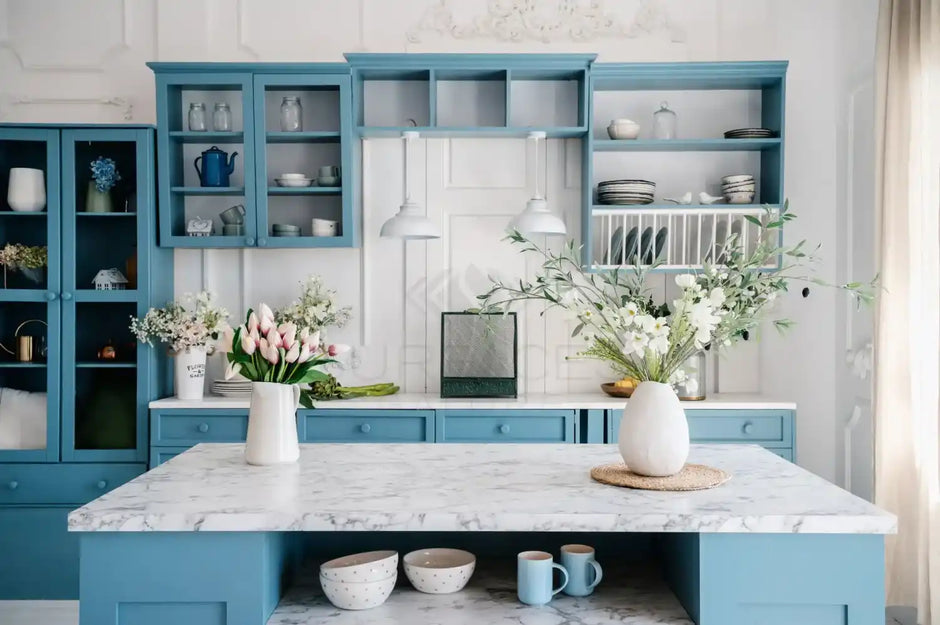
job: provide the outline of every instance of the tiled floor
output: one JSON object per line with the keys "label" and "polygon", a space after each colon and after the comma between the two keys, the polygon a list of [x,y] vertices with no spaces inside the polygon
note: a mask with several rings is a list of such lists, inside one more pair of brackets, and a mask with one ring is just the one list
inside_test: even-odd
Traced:
{"label": "tiled floor", "polygon": [[[5,625],[78,625],[78,601],[0,601],[0,624]],[[907,609],[889,608],[886,618],[886,625],[915,625],[912,611]]]}

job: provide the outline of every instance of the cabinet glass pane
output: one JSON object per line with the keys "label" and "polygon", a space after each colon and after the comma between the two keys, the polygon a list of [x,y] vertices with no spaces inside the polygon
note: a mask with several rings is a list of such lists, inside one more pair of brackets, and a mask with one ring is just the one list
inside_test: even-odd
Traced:
{"label": "cabinet glass pane", "polygon": [[47,428],[48,424],[47,387],[47,365],[46,361],[48,345],[47,303],[1,303],[0,308],[0,344],[2,348],[0,355],[0,449],[8,450],[45,449],[48,443]]}
{"label": "cabinet glass pane", "polygon": [[[31,246],[48,246],[48,235],[46,201],[48,197],[47,146],[45,141],[0,140],[0,248],[10,243]],[[20,271],[3,266],[0,286],[11,289],[45,289],[47,284],[47,268],[24,268]],[[20,171],[10,177],[13,168],[24,168],[42,171],[41,181],[36,173]],[[11,196],[19,210],[14,210],[8,200]],[[25,211],[26,208],[32,208],[42,206],[41,210]],[[14,188],[10,194],[11,182]]]}
{"label": "cabinet glass pane", "polygon": [[[75,143],[75,204],[76,209],[75,244],[76,257],[74,267],[76,288],[80,290],[123,290],[136,288],[137,200],[138,181],[137,174],[136,143],[131,141],[81,141]],[[91,163],[100,158],[113,160],[120,178],[110,190],[102,192],[97,188],[91,169]],[[120,274],[108,271],[116,268]],[[108,208],[111,212],[99,212]]]}

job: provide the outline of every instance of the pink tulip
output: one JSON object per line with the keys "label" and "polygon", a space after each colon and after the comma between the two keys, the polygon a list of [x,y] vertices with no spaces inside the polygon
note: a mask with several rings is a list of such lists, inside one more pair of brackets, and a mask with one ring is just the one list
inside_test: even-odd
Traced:
{"label": "pink tulip", "polygon": [[258,342],[258,350],[262,357],[266,357],[268,348],[268,342],[265,338],[261,338]]}
{"label": "pink tulip", "polygon": [[249,332],[256,332],[259,326],[259,319],[256,313],[253,310],[249,315],[248,319],[247,326]]}
{"label": "pink tulip", "polygon": [[260,340],[260,336],[258,328],[254,328],[249,331],[248,335],[253,342],[254,342],[256,346],[258,345]]}
{"label": "pink tulip", "polygon": [[350,350],[350,346],[343,344],[333,344],[328,347],[327,352],[329,356],[333,357],[344,353]]}
{"label": "pink tulip", "polygon": [[256,342],[252,339],[250,335],[242,335],[240,340],[241,344],[242,351],[246,354],[250,356],[255,352],[257,346]]}
{"label": "pink tulip", "polygon": [[283,324],[277,329],[282,336],[284,348],[288,349],[295,343],[296,337],[296,326],[291,323]]}
{"label": "pink tulip", "polygon": [[265,357],[270,364],[274,365],[278,364],[280,355],[277,347],[270,345],[267,350]]}
{"label": "pink tulip", "polygon": [[277,329],[272,327],[266,334],[266,338],[269,345],[275,347],[281,347],[283,343],[281,336],[277,331]]}
{"label": "pink tulip", "polygon": [[308,361],[312,357],[312,353],[310,348],[305,342],[301,347],[297,361],[299,363],[304,363]]}
{"label": "pink tulip", "polygon": [[238,363],[233,363],[229,362],[226,368],[225,375],[225,379],[228,380],[234,377],[240,373],[242,366]]}
{"label": "pink tulip", "polygon": [[219,348],[222,352],[227,353],[232,352],[233,350],[234,331],[231,327],[227,325],[224,330],[220,343]]}
{"label": "pink tulip", "polygon": [[285,360],[289,363],[293,363],[297,361],[299,357],[300,353],[300,343],[295,341],[286,353]]}
{"label": "pink tulip", "polygon": [[310,334],[310,331],[308,327],[305,327],[300,330],[299,337],[301,341],[306,341]]}
{"label": "pink tulip", "polygon": [[320,332],[318,331],[308,335],[304,341],[304,345],[310,346],[311,350],[314,351],[319,347],[320,341]]}
{"label": "pink tulip", "polygon": [[273,313],[269,307],[265,304],[261,304],[260,311],[260,319],[259,328],[261,332],[267,334],[271,329],[276,327]]}

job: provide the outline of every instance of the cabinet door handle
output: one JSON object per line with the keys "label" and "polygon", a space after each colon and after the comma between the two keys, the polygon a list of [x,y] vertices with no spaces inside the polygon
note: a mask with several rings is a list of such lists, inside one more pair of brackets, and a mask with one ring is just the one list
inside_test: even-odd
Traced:
{"label": "cabinet door handle", "polygon": [[255,243],[255,239],[251,237],[247,237],[245,240],[245,244],[248,246],[253,246]]}
{"label": "cabinet door handle", "polygon": [[500,433],[504,434],[508,434],[510,431],[510,426],[505,424],[501,425],[500,425],[498,429]]}
{"label": "cabinet door handle", "polygon": [[107,486],[108,484],[106,480],[100,480],[96,483],[96,487],[100,490],[104,490]]}
{"label": "cabinet door handle", "polygon": [[363,433],[368,433],[372,430],[370,424],[366,423],[361,425],[359,429]]}
{"label": "cabinet door handle", "polygon": [[46,297],[48,301],[53,301],[57,298],[57,294],[54,292],[51,291],[47,292]]}
{"label": "cabinet door handle", "polygon": [[198,425],[198,431],[202,433],[207,433],[209,430],[209,425],[206,423],[202,423]]}
{"label": "cabinet door handle", "polygon": [[260,238],[257,240],[257,244],[259,247],[263,247],[267,245],[267,239],[265,238]]}
{"label": "cabinet door handle", "polygon": [[744,423],[742,430],[744,434],[752,434],[754,429],[754,424],[749,421]]}
{"label": "cabinet door handle", "polygon": [[69,292],[63,292],[61,296],[62,301],[63,300],[68,301],[72,299],[72,294]]}
{"label": "cabinet door handle", "polygon": [[15,490],[17,489],[19,485],[17,481],[13,480],[8,483],[8,488],[11,490]]}

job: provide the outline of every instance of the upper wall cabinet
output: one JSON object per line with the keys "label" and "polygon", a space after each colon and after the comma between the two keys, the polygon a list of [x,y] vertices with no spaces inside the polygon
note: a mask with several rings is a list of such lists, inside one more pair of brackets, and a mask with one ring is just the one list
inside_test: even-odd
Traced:
{"label": "upper wall cabinet", "polygon": [[587,130],[589,113],[587,103],[588,72],[595,55],[560,54],[346,54],[352,73],[355,126],[361,137],[397,136],[406,130],[416,130],[424,134],[448,136],[523,136],[531,130],[543,130],[553,137],[581,137]]}
{"label": "upper wall cabinet", "polygon": [[349,67],[342,64],[258,64],[150,63],[156,75],[158,129],[158,160],[160,211],[160,245],[172,247],[354,247],[358,238],[353,205],[354,172]]}

